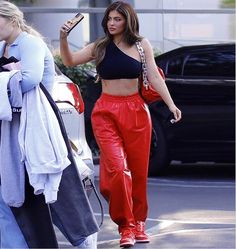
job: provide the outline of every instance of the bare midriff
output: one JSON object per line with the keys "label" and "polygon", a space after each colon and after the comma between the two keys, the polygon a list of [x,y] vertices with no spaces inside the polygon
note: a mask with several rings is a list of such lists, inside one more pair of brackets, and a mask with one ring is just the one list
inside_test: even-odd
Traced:
{"label": "bare midriff", "polygon": [[103,93],[104,93],[117,96],[126,96],[134,94],[138,92],[138,79],[123,79],[105,80],[103,78],[102,83],[102,89]]}

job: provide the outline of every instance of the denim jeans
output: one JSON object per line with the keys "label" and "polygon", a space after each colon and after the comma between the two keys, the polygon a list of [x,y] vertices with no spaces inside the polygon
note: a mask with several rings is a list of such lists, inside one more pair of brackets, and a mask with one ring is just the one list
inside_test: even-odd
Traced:
{"label": "denim jeans", "polygon": [[0,187],[0,248],[28,248],[28,247],[20,229],[17,223],[16,222],[15,218],[12,213],[11,209],[5,204],[2,198],[1,191],[1,185]]}

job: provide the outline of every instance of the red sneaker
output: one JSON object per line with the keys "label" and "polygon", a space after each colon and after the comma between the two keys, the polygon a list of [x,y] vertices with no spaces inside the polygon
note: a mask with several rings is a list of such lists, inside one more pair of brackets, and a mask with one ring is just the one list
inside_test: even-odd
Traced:
{"label": "red sneaker", "polygon": [[135,235],[135,239],[137,243],[149,243],[150,241],[148,236],[145,232],[145,223],[141,221],[137,221],[136,224],[135,230],[134,231]]}
{"label": "red sneaker", "polygon": [[120,247],[128,248],[133,246],[135,243],[135,236],[132,230],[124,230],[121,234]]}

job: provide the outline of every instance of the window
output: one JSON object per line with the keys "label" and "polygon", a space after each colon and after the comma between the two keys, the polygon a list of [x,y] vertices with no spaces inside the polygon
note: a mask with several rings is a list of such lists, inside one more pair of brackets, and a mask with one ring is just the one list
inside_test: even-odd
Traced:
{"label": "window", "polygon": [[175,76],[179,75],[178,76],[182,75],[183,60],[183,56],[176,57],[169,60],[168,64],[167,75],[170,76]]}
{"label": "window", "polygon": [[234,77],[235,73],[235,55],[233,51],[215,51],[211,52],[197,54],[193,54],[189,56],[185,64],[184,69],[184,76],[196,76],[217,77]]}

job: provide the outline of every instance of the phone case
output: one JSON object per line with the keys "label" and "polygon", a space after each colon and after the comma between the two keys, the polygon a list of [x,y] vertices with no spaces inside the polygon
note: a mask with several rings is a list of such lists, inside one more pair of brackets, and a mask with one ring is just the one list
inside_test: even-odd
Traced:
{"label": "phone case", "polygon": [[70,33],[73,28],[85,17],[80,13],[77,13],[79,14],[75,14],[77,15],[70,20],[71,21],[69,31],[68,29],[67,33]]}

